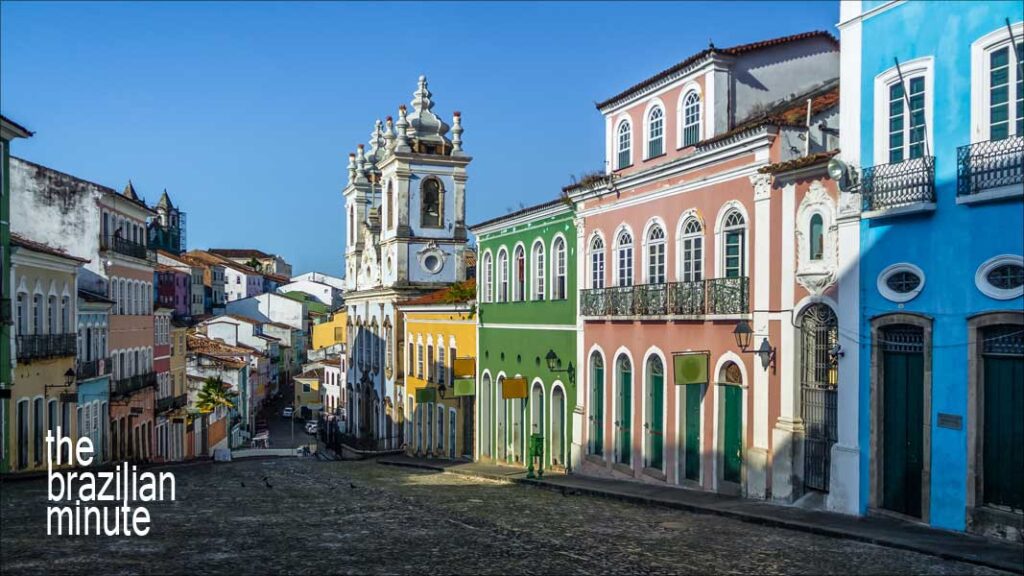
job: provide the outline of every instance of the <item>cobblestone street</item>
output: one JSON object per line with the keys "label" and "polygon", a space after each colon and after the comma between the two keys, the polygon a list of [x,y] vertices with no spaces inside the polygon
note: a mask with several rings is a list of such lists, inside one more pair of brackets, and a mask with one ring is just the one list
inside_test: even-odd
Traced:
{"label": "cobblestone street", "polygon": [[5,574],[39,573],[45,571],[85,573],[240,573],[329,573],[604,573],[996,574],[1000,572],[914,553],[702,515],[581,496],[564,496],[555,492],[443,474],[361,463],[282,459],[215,464],[206,463],[174,468],[178,492],[176,502],[150,504],[152,532],[144,538],[45,537],[45,479],[4,484],[0,501],[0,572]]}

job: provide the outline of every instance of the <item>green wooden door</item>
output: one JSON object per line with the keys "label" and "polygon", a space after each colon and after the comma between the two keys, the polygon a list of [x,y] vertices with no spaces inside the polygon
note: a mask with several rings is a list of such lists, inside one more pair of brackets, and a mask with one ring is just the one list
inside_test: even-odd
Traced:
{"label": "green wooden door", "polygon": [[918,352],[905,352],[885,351],[884,355],[883,412],[883,508],[916,517],[921,517],[921,490],[923,466],[923,354]]}
{"label": "green wooden door", "polygon": [[724,402],[723,466],[723,481],[741,484],[742,450],[742,390],[740,386],[729,385],[723,386]]}
{"label": "green wooden door", "polygon": [[1009,507],[1018,511],[1024,509],[1024,438],[1024,357],[996,356],[985,356],[984,361],[984,395],[983,496],[984,504]]}
{"label": "green wooden door", "polygon": [[662,470],[663,466],[664,424],[663,416],[664,394],[664,375],[659,361],[651,373],[650,408],[649,432],[650,436],[650,452],[648,466],[655,469]]}
{"label": "green wooden door", "polygon": [[594,366],[593,375],[591,401],[591,415],[592,427],[591,431],[592,441],[592,446],[591,453],[598,455],[603,454],[603,416],[604,402],[603,398],[604,384],[603,364],[599,364]]}
{"label": "green wooden door", "polygon": [[631,387],[632,383],[631,370],[628,361],[620,365],[618,390],[619,394],[619,417],[618,426],[619,448],[619,462],[624,464],[631,465]]}
{"label": "green wooden door", "polygon": [[699,482],[700,462],[701,415],[700,410],[703,385],[692,384],[684,386],[685,392],[685,400],[684,475],[685,479]]}

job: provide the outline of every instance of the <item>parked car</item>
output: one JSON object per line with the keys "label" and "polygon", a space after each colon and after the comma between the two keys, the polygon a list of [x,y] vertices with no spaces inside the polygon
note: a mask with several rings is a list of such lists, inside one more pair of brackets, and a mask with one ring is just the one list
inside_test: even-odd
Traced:
{"label": "parked car", "polygon": [[305,430],[307,434],[315,435],[318,430],[318,425],[317,421],[311,421],[313,420],[307,422],[305,426]]}
{"label": "parked car", "polygon": [[282,414],[282,418],[292,418],[294,413],[294,408],[291,406],[287,406],[283,409]]}

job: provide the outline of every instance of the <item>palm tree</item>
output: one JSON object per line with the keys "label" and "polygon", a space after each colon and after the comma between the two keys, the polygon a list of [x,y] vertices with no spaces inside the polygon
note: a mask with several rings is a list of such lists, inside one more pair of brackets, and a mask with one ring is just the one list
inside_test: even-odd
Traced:
{"label": "palm tree", "polygon": [[202,388],[198,391],[196,406],[201,413],[207,414],[212,412],[218,407],[233,408],[234,404],[229,384],[223,382],[220,378],[208,377],[205,381]]}

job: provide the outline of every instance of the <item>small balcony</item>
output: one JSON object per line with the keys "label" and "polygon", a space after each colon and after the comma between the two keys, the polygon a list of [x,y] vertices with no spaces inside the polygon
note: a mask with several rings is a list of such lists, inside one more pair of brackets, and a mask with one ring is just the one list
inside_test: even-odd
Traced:
{"label": "small balcony", "polygon": [[111,358],[107,357],[87,361],[77,360],[75,369],[77,381],[81,382],[103,376],[110,375],[112,364]]}
{"label": "small balcony", "polygon": [[116,396],[124,396],[148,387],[156,386],[157,376],[155,372],[144,373],[133,376],[120,379],[112,382],[111,389],[111,393]]}
{"label": "small balcony", "polygon": [[17,335],[15,342],[17,353],[17,359],[20,361],[71,356],[75,356],[77,351],[77,334],[55,334]]}
{"label": "small balcony", "polygon": [[896,163],[873,166],[863,169],[861,188],[863,216],[867,218],[930,211],[935,208],[934,157],[928,156]]}
{"label": "small balcony", "polygon": [[581,296],[581,314],[586,317],[625,318],[675,317],[698,318],[709,316],[738,315],[749,313],[749,278],[745,277],[709,279],[698,281],[640,285],[582,290]]}
{"label": "small balcony", "polygon": [[157,399],[156,404],[156,409],[157,413],[164,413],[179,409],[187,405],[188,397],[186,393],[178,396],[169,396]]}
{"label": "small balcony", "polygon": [[970,203],[1024,196],[1024,139],[1022,135],[962,146],[958,148],[957,193],[957,204]]}
{"label": "small balcony", "polygon": [[111,238],[101,238],[101,249],[115,252],[127,256],[143,260],[151,261],[155,261],[155,253],[148,249],[146,245],[138,243],[119,237],[113,237]]}

